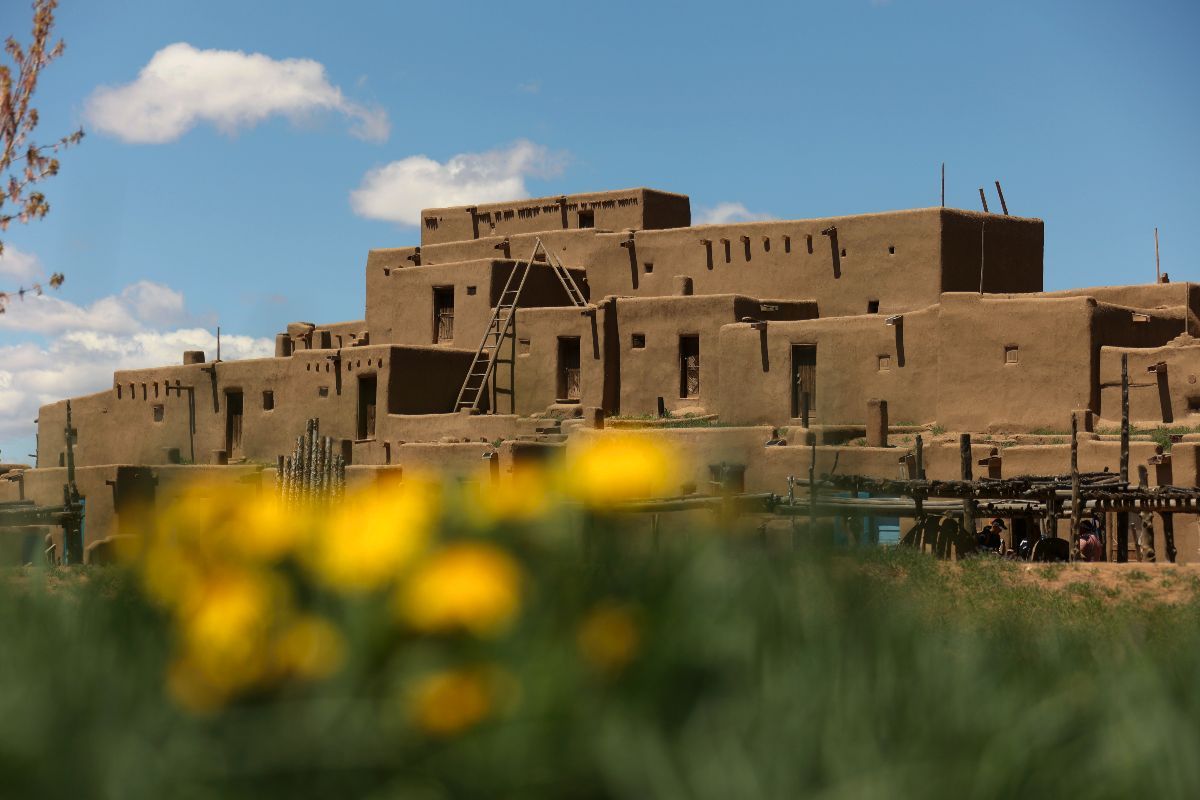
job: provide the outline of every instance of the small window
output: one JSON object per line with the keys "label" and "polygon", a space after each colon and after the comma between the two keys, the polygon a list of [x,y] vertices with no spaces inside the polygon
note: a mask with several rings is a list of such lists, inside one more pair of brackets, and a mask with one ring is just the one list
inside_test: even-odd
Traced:
{"label": "small window", "polygon": [[869,300],[868,303],[867,314],[877,314],[879,311],[879,300]]}
{"label": "small window", "polygon": [[634,333],[631,337],[631,347],[634,349],[644,349],[646,345],[646,337],[644,333]]}
{"label": "small window", "polygon": [[1006,364],[1015,364],[1019,362],[1018,353],[1018,346],[1004,346],[1004,359]]}
{"label": "small window", "polygon": [[518,355],[529,355],[531,351],[531,340],[528,338],[520,338],[518,341]]}
{"label": "small window", "polygon": [[268,390],[262,392],[262,409],[268,411],[274,409],[274,398],[273,391]]}
{"label": "small window", "polygon": [[1186,398],[1187,410],[1188,414],[1200,414],[1200,396],[1190,396]]}
{"label": "small window", "polygon": [[784,248],[785,253],[791,253],[791,240],[790,236],[783,236]]}
{"label": "small window", "polygon": [[595,228],[594,211],[592,210],[582,210],[578,212],[578,224],[579,228]]}
{"label": "small window", "polygon": [[808,255],[813,253],[813,236],[810,234],[806,235],[806,241]]}
{"label": "small window", "polygon": [[472,296],[476,295],[477,291],[477,287],[473,285],[466,287],[466,293],[468,296]]}
{"label": "small window", "polygon": [[647,275],[653,273],[654,268],[654,264],[651,262],[644,262],[644,271]]}
{"label": "small window", "polygon": [[880,355],[878,358],[878,371],[886,371],[891,369],[891,359],[890,355]]}
{"label": "small window", "polygon": [[310,364],[306,364],[306,371],[311,371],[312,367],[312,365]]}
{"label": "small window", "polygon": [[895,246],[893,245],[888,247],[888,251],[889,255],[894,255],[895,253]]}
{"label": "small window", "polygon": [[847,250],[843,247],[840,251],[840,255],[843,259],[847,256]]}
{"label": "small window", "polygon": [[329,390],[327,386],[321,386],[318,390],[318,397],[329,397]]}
{"label": "small window", "polygon": [[118,399],[122,399],[122,388],[119,384],[116,386],[117,398]]}
{"label": "small window", "polygon": [[161,404],[155,404],[153,407],[153,419],[156,423],[164,421],[164,406]]}

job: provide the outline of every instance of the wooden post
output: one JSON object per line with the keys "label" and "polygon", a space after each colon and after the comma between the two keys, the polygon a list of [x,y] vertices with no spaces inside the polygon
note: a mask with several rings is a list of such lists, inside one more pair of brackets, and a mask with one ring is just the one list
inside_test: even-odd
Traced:
{"label": "wooden post", "polygon": [[807,430],[810,425],[810,394],[807,390],[801,393],[801,413],[802,427]]}
{"label": "wooden post", "polygon": [[[969,433],[962,433],[960,437],[959,445],[960,453],[961,478],[965,481],[972,481],[971,437]],[[963,527],[966,532],[973,537],[976,533],[975,528],[975,512],[973,499],[967,498],[963,500]]]}
{"label": "wooden post", "polygon": [[1157,225],[1154,230],[1155,249],[1156,271],[1156,283],[1161,283],[1162,274],[1161,271],[1159,247],[1159,239]]}
{"label": "wooden post", "polygon": [[1073,561],[1075,557],[1075,541],[1081,518],[1080,483],[1080,478],[1078,466],[1078,416],[1072,412],[1071,423],[1071,517],[1069,536],[1071,543],[1069,560]]}
{"label": "wooden post", "polygon": [[979,193],[983,208],[983,213],[989,213],[986,197],[983,187],[979,187]]}
{"label": "wooden post", "polygon": [[1001,204],[1003,214],[1007,216],[1009,214],[1004,196],[1002,190],[1000,182],[996,179],[995,185]]}
{"label": "wooden post", "polygon": [[[1121,400],[1122,417],[1121,424],[1120,449],[1120,478],[1123,484],[1129,484],[1129,439],[1130,435],[1129,416],[1129,394],[1128,355],[1123,352],[1121,360],[1122,367]],[[1128,562],[1128,541],[1129,519],[1128,512],[1122,511],[1117,514],[1117,530],[1115,539],[1116,553],[1116,561],[1121,563]]]}
{"label": "wooden post", "polygon": [[941,207],[945,208],[945,163],[944,160],[941,164]]}
{"label": "wooden post", "polygon": [[[1135,542],[1138,554],[1139,561],[1156,562],[1156,558],[1154,542],[1153,515],[1149,510],[1142,510],[1139,515],[1139,534]],[[1139,489],[1148,490],[1148,466],[1139,464],[1137,468]]]}
{"label": "wooden post", "polygon": [[[918,433],[915,438],[915,476],[917,480],[921,481],[925,480],[924,462],[923,453],[923,437]],[[923,493],[918,490],[913,493],[915,506],[916,520],[917,524],[921,524],[924,518],[923,503]]]}

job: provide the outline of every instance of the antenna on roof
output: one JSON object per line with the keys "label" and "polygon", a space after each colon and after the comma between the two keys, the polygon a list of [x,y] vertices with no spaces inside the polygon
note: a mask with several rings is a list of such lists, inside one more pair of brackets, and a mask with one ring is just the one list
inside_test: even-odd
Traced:
{"label": "antenna on roof", "polygon": [[983,213],[989,213],[989,211],[985,193],[983,187],[979,187],[979,193],[983,208]]}
{"label": "antenna on roof", "polygon": [[941,164],[941,207],[945,208],[945,163],[944,160]]}
{"label": "antenna on roof", "polygon": [[997,179],[995,183],[996,188],[1000,201],[1002,209],[1004,215],[1009,215],[1009,214],[1000,183]]}
{"label": "antenna on roof", "polygon": [[217,341],[216,345],[217,349],[216,356],[216,361],[221,361],[220,336],[220,326],[217,326],[217,331],[216,335]]}

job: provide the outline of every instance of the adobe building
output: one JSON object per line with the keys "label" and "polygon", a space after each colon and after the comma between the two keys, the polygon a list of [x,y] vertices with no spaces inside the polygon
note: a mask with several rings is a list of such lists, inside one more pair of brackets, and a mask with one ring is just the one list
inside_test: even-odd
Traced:
{"label": "adobe building", "polygon": [[[491,458],[500,476],[528,453],[560,451],[613,428],[640,427],[679,448],[693,472],[679,491],[708,491],[715,463],[738,464],[745,491],[786,493],[788,475],[806,476],[815,441],[819,468],[897,478],[916,433],[924,434],[929,477],[959,478],[958,432],[970,432],[987,475],[1060,474],[1068,469],[1071,414],[1086,420],[1080,456],[1083,470],[1117,469],[1122,355],[1129,363],[1131,416],[1136,429],[1200,426],[1199,290],[1190,284],[1165,283],[1043,292],[1043,221],[941,207],[814,219],[692,226],[688,197],[645,188],[422,211],[421,245],[368,251],[364,319],[337,323],[291,322],[277,335],[274,358],[219,362],[190,351],[176,365],[116,372],[111,389],[71,400],[77,440],[73,451],[87,503],[89,540],[117,529],[121,475],[149,475],[162,486],[200,470],[263,478],[314,416],[338,444],[356,481],[384,467],[474,473]],[[8,469],[0,498],[59,502],[65,456],[65,400],[40,409],[36,467]],[[1196,487],[1200,434],[1184,431],[1166,454],[1146,435],[1134,436],[1132,463],[1148,467],[1150,483]],[[1200,539],[1188,517],[1176,529],[1180,560],[1200,560]]]}

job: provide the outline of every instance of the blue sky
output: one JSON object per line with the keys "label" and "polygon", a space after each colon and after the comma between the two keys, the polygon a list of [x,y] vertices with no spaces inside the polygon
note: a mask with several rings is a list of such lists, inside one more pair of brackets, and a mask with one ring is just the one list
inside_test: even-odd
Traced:
{"label": "blue sky", "polygon": [[[53,396],[105,387],[104,371],[157,358],[220,322],[234,354],[253,354],[290,320],[332,321],[362,317],[364,259],[369,248],[417,243],[418,231],[395,220],[443,184],[477,173],[482,186],[538,195],[645,185],[691,194],[694,212],[740,205],[750,214],[792,218],[937,205],[940,162],[947,163],[947,204],[978,209],[978,187],[1001,179],[1012,212],[1046,219],[1046,288],[1153,281],[1153,228],[1161,229],[1163,264],[1174,280],[1200,280],[1200,155],[1196,146],[1200,109],[1200,5],[1193,2],[976,2],[972,0],[848,0],[778,3],[429,3],[203,2],[62,0],[57,19],[67,52],[44,73],[37,97],[44,139],[82,124],[90,135],[63,157],[62,174],[46,184],[51,216],[3,235],[10,252],[6,283],[39,272],[64,271],[68,280],[52,303],[34,304],[0,324],[0,461],[30,453],[35,406]],[[278,110],[258,120],[234,95],[259,79],[282,82],[268,94]],[[148,86],[138,75],[171,44],[172,64],[193,73]],[[28,35],[27,4],[11,0],[0,5],[0,34]],[[170,120],[138,114],[150,95],[159,104],[179,101]],[[278,73],[285,58],[311,61],[303,80]],[[220,61],[217,50],[262,57]],[[175,98],[180,79],[192,94]],[[352,191],[373,188],[355,204]]]}

